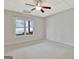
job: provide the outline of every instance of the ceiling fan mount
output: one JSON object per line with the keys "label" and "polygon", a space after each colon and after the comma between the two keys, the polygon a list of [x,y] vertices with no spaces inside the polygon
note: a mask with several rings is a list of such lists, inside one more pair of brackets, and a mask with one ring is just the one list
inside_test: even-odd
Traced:
{"label": "ceiling fan mount", "polygon": [[33,6],[35,7],[31,9],[31,11],[38,10],[40,10],[43,14],[44,12],[43,8],[44,9],[50,9],[52,8],[48,6],[44,6],[40,5],[42,4],[42,1],[40,0],[35,0],[36,2],[36,4],[34,5],[25,3],[25,5]]}

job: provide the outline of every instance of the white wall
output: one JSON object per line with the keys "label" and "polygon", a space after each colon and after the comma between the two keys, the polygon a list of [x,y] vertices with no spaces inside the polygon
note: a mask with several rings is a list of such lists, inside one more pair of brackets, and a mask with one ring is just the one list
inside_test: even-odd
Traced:
{"label": "white wall", "polygon": [[47,39],[50,40],[62,43],[70,45],[72,45],[73,47],[74,43],[74,9],[72,8],[63,12],[61,12],[57,14],[50,16],[46,18],[46,24],[47,28],[46,31],[47,35]]}
{"label": "white wall", "polygon": [[[62,12],[61,12],[57,14],[44,18],[39,17],[30,15],[26,15],[19,13],[11,11],[5,10],[4,19],[5,17],[4,21],[5,19],[4,23],[5,21],[4,26],[5,29],[3,30],[5,31],[4,34],[5,34],[4,37],[5,35],[4,39],[5,38],[4,42],[5,40],[5,45],[9,44],[13,44],[18,43],[26,42],[34,40],[37,40],[46,39],[46,36],[48,40],[50,40],[66,44],[71,45],[73,45],[74,39],[74,32],[73,34],[74,30],[74,19],[73,8],[66,11]],[[34,27],[34,34],[29,36],[24,36],[16,37],[15,30],[15,17],[20,17],[26,19],[28,19],[29,16],[33,21],[34,25],[33,23]],[[46,33],[45,31],[46,29]]]}
{"label": "white wall", "polygon": [[[4,36],[5,40],[3,41],[5,41],[5,45],[18,43],[30,41],[34,40],[38,40],[45,39],[45,30],[44,32],[45,28],[45,24],[44,19],[39,17],[30,15],[26,15],[19,13],[6,10],[5,9],[4,19],[5,17],[4,21],[5,19],[5,25],[4,23],[5,30],[4,28],[5,34],[4,32],[5,36],[4,34],[5,38]],[[20,17],[26,19],[26,21],[29,17],[29,19],[33,20],[33,22],[34,30],[33,35],[20,36],[21,37],[17,36],[16,37],[15,30],[16,29],[15,26],[16,17]]]}

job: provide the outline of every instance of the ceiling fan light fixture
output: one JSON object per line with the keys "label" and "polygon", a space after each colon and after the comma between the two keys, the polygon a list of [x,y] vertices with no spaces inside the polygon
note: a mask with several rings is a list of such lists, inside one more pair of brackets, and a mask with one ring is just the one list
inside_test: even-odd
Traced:
{"label": "ceiling fan light fixture", "polygon": [[43,14],[44,12],[43,8],[44,9],[51,9],[51,7],[49,6],[43,6],[41,5],[42,1],[41,0],[37,0],[36,4],[34,5],[25,3],[27,4],[25,5],[34,6],[33,10],[32,8],[31,11],[38,10],[42,12]]}
{"label": "ceiling fan light fixture", "polygon": [[42,7],[38,6],[36,6],[36,10],[41,10]]}

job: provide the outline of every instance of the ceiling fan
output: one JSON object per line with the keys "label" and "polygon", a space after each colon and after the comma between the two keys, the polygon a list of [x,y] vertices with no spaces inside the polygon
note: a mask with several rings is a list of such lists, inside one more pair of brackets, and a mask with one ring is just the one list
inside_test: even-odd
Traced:
{"label": "ceiling fan", "polygon": [[44,12],[43,8],[44,9],[51,9],[51,7],[47,6],[42,6],[41,4],[41,0],[37,0],[35,5],[25,3],[25,5],[33,6],[35,7],[31,9],[31,11],[38,10],[40,10],[43,14]]}

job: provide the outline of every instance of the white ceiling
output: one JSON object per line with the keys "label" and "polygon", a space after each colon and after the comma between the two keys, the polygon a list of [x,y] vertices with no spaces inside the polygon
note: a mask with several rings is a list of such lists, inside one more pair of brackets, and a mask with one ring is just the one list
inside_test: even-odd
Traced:
{"label": "white ceiling", "polygon": [[[53,7],[51,8],[53,9],[49,10],[44,9],[45,13],[41,13],[40,11],[36,10],[32,11],[30,14],[37,16],[44,17],[55,14],[56,13],[69,9],[74,7],[74,0],[42,0],[42,5],[49,6]],[[34,0],[4,0],[5,2],[4,8],[8,10],[19,12],[23,12],[23,10],[31,11],[29,10],[33,8],[32,6],[26,6],[25,3],[32,4],[34,4]]]}

